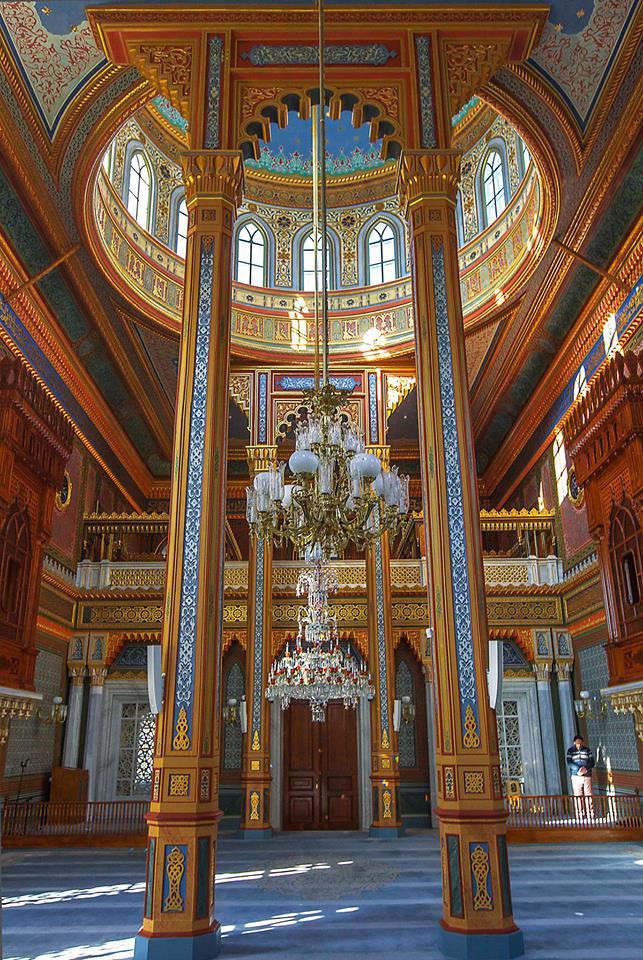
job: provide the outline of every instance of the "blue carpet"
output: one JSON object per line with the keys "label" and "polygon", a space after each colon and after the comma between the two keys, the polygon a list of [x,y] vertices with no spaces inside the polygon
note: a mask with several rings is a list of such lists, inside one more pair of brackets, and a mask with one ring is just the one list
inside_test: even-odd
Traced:
{"label": "blue carpet", "polygon": [[[223,932],[221,958],[284,958],[315,960],[349,957],[355,960],[389,960],[396,954],[405,960],[440,960],[436,945],[441,893],[437,834],[432,831],[418,831],[393,841],[372,840],[361,834],[283,834],[261,844],[221,837],[217,869],[217,913]],[[144,850],[9,850],[2,856],[4,960],[129,960],[142,911]],[[638,960],[643,936],[643,848],[635,844],[594,844],[513,845],[510,850],[514,914],[525,934],[527,960]]]}

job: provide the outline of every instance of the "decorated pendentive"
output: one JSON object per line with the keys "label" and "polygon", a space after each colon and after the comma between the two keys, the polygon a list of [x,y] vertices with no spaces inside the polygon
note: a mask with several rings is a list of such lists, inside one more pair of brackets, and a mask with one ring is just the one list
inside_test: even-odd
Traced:
{"label": "decorated pendentive", "polygon": [[355,708],[362,697],[371,699],[375,692],[366,663],[358,660],[341,645],[335,616],[330,606],[329,595],[337,591],[338,582],[334,571],[322,561],[321,551],[316,549],[312,564],[301,571],[297,584],[297,596],[307,595],[307,604],[299,609],[299,627],[293,649],[287,644],[284,654],[273,662],[267,682],[266,697],[271,701],[279,701],[282,709],[288,709],[292,700],[309,701],[313,722],[325,722],[327,704],[332,700],[343,701],[345,709]]}

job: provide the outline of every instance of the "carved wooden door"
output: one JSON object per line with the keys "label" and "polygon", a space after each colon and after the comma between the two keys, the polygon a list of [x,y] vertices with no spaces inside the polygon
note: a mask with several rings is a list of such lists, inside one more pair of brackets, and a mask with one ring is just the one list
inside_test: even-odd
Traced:
{"label": "carved wooden door", "polygon": [[345,710],[341,702],[331,702],[328,707],[326,723],[313,723],[308,703],[293,702],[284,715],[284,829],[319,830],[357,829],[359,823],[357,785],[357,753],[356,710]]}

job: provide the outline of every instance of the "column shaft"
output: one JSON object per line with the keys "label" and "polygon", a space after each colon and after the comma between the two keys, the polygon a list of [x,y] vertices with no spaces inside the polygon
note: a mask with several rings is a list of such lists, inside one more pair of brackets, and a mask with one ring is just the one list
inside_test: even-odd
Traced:
{"label": "column shaft", "polygon": [[393,726],[394,676],[391,594],[390,551],[388,537],[385,535],[367,548],[367,581],[369,664],[375,688],[375,696],[371,704],[371,759],[372,813],[371,836],[394,837],[401,835],[402,827],[399,812],[399,778],[397,734]]}
{"label": "column shaft", "polygon": [[106,671],[98,669],[92,671],[84,747],[83,767],[88,770],[88,800],[93,801],[97,799],[98,776],[99,772],[98,767],[100,747],[100,738],[103,725],[103,704],[104,682]]}
{"label": "column shaft", "polygon": [[[248,638],[246,664],[246,690],[248,717],[248,729],[244,739],[242,778],[242,799],[241,836],[250,839],[267,838],[272,835],[270,819],[270,705],[265,696],[266,682],[271,659],[272,543],[251,539],[248,573],[249,594],[248,599]],[[278,702],[274,709],[281,709]]]}
{"label": "column shaft", "polygon": [[421,428],[420,444],[428,559],[431,579],[429,601],[433,616],[433,657],[435,682],[438,795],[436,813],[440,825],[443,883],[442,951],[449,956],[511,957],[523,952],[522,935],[513,923],[506,841],[506,817],[502,796],[495,718],[488,706],[485,673],[489,655],[477,487],[460,296],[455,229],[455,205],[460,156],[454,151],[423,150],[403,153],[400,163],[400,189],[409,222],[413,270],[418,404]]}
{"label": "column shaft", "polygon": [[539,671],[541,676],[537,676],[537,692],[543,750],[544,770],[546,790],[549,795],[558,795],[561,791],[559,749],[557,741],[554,717],[550,677],[550,673],[547,669]]}
{"label": "column shaft", "polygon": [[84,685],[84,675],[72,676],[69,691],[68,709],[65,724],[65,735],[62,762],[63,766],[73,768],[78,767]]}
{"label": "column shaft", "polygon": [[149,825],[146,889],[143,924],[136,941],[135,958],[211,958],[219,950],[219,925],[214,916],[214,883],[216,832],[221,813],[218,809],[220,680],[222,638],[231,291],[232,233],[241,185],[242,163],[238,152],[210,150],[182,155],[188,213],[188,239],[185,274],[185,295],[175,429],[165,611],[163,630],[164,705],[158,720]]}

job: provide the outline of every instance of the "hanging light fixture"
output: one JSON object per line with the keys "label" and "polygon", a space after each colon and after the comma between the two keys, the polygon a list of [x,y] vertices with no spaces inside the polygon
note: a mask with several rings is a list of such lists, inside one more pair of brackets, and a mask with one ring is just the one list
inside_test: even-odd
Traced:
{"label": "hanging light fixture", "polygon": [[292,700],[308,700],[310,704],[313,722],[323,722],[326,717],[326,708],[329,700],[342,700],[346,709],[355,708],[361,697],[373,698],[374,690],[366,664],[357,660],[341,647],[335,618],[329,604],[329,595],[337,590],[338,583],[334,572],[322,562],[321,551],[317,551],[312,565],[301,572],[297,584],[297,596],[308,595],[307,605],[299,610],[299,627],[293,651],[287,643],[284,655],[273,662],[267,681],[266,696],[270,701],[279,700],[283,709],[288,709]]}
{"label": "hanging light fixture", "polygon": [[[252,534],[261,539],[273,539],[279,544],[290,543],[301,552],[314,545],[326,560],[341,555],[350,541],[359,549],[386,533],[396,536],[409,509],[409,478],[399,474],[397,468],[387,469],[378,456],[366,447],[362,434],[346,408],[349,392],[337,390],[329,377],[325,100],[324,61],[324,26],[323,5],[319,2],[319,107],[313,107],[313,231],[315,294],[315,365],[314,388],[304,392],[304,411],[295,425],[295,450],[288,462],[294,482],[285,483],[285,463],[279,463],[256,475],[252,486],[247,488],[247,518]],[[321,329],[321,374],[320,369],[320,325]],[[317,270],[320,253],[321,271]]]}

